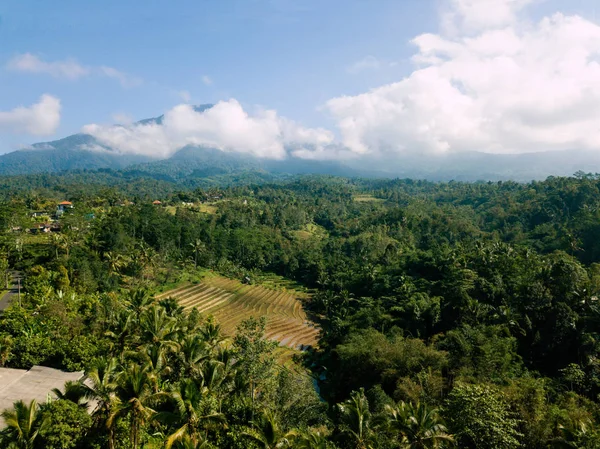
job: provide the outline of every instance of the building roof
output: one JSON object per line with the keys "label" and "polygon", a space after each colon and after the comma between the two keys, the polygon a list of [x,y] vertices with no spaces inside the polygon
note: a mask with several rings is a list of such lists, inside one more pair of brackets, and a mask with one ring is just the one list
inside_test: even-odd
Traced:
{"label": "building roof", "polygon": [[60,203],[58,204],[60,205],[72,205],[72,203],[68,201],[64,201]]}
{"label": "building roof", "polygon": [[156,200],[151,204],[159,205],[157,204],[162,204],[161,201],[157,200]]}

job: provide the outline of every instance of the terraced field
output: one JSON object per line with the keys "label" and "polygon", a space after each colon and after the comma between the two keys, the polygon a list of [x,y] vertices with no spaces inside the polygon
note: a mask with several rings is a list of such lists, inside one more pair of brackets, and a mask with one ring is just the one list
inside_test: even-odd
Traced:
{"label": "terraced field", "polygon": [[299,299],[304,294],[295,291],[270,289],[262,286],[245,285],[235,280],[216,276],[206,278],[203,282],[196,284],[187,284],[155,296],[159,299],[171,297],[176,298],[184,309],[196,308],[201,313],[214,316],[218,320],[226,334],[232,335],[238,325],[242,320],[251,316],[267,316],[266,337],[279,342],[281,346],[298,349],[302,349],[316,344],[319,332],[319,328],[309,321]]}

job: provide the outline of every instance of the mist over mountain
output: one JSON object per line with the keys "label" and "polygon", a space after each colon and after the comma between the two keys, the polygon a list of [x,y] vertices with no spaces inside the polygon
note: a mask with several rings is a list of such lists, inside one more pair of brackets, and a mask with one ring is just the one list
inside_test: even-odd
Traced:
{"label": "mist over mountain", "polygon": [[[514,154],[493,154],[478,152],[456,152],[433,155],[409,153],[383,156],[375,154],[369,154],[342,160],[316,160],[301,158],[292,145],[285,147],[287,156],[283,159],[260,157],[249,152],[226,151],[204,145],[187,144],[166,156],[127,152],[108,145],[106,141],[89,134],[79,133],[59,140],[34,144],[30,147],[0,156],[0,175],[47,173],[86,169],[94,170],[108,168],[178,182],[193,178],[202,178],[228,174],[249,172],[283,174],[323,174],[358,177],[398,177],[448,181],[505,180],[528,181],[534,179],[543,179],[549,176],[571,175],[577,171],[600,172],[600,153],[588,150],[556,151]],[[152,129],[163,127],[165,115],[137,121],[131,126]],[[212,108],[212,104],[191,107],[195,113],[202,113]],[[116,132],[127,127],[115,124]]]}

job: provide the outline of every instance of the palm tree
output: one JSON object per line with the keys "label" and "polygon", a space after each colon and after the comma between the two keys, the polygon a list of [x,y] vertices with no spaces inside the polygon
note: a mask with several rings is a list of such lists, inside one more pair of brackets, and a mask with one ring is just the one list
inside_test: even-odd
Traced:
{"label": "palm tree", "polygon": [[299,449],[327,449],[331,446],[326,435],[319,431],[311,431],[305,432],[290,432],[294,435],[293,442],[293,447]]}
{"label": "palm tree", "polygon": [[127,309],[119,309],[116,311],[111,311],[105,326],[106,330],[104,334],[110,340],[111,348],[110,354],[114,355],[122,353],[129,341],[132,335],[132,322],[134,321],[134,317]]}
{"label": "palm tree", "polygon": [[447,432],[447,428],[443,425],[438,415],[437,409],[428,409],[425,404],[421,403],[415,404],[402,402],[398,405],[392,406],[386,404],[383,420],[383,427],[387,430],[396,431],[401,443],[406,449],[434,449],[443,447],[454,442],[453,437]]}
{"label": "palm tree", "polygon": [[139,445],[140,429],[147,419],[155,413],[151,406],[154,402],[158,399],[159,395],[153,393],[151,379],[149,372],[148,367],[135,364],[130,364],[126,369],[118,374],[117,379],[117,385],[111,411],[107,421],[109,428],[113,426],[118,418],[129,416],[130,422],[130,438],[133,449],[137,449]]}
{"label": "palm tree", "polygon": [[125,260],[122,254],[116,254],[112,252],[107,252],[104,256],[107,263],[108,263],[109,271],[110,275],[114,276],[118,276],[121,270],[125,265]]}
{"label": "palm tree", "polygon": [[[117,384],[116,380],[117,372],[117,361],[114,359],[101,359],[86,373],[87,381],[84,385],[87,389],[87,397],[94,400],[97,404],[92,413],[96,420],[96,424],[103,422],[111,415],[113,401]],[[109,448],[113,449],[115,445],[114,432],[114,427],[107,424],[107,428],[109,435]]]}
{"label": "palm tree", "polygon": [[156,345],[164,347],[172,347],[177,346],[176,339],[176,320],[168,315],[163,307],[152,305],[151,307],[143,311],[140,317],[139,325],[141,333],[141,340],[143,344]]}
{"label": "palm tree", "polygon": [[205,248],[205,247],[204,243],[199,239],[197,239],[193,242],[189,244],[192,248],[194,252],[194,268],[197,269],[198,263],[198,257],[200,253],[204,252]]}
{"label": "palm tree", "polygon": [[215,446],[209,445],[208,441],[203,439],[198,441],[194,440],[187,435],[185,435],[172,446],[176,449],[207,449]]}
{"label": "palm tree", "polygon": [[373,432],[371,428],[371,418],[368,401],[363,391],[362,387],[359,391],[353,391],[349,400],[337,405],[343,429],[342,433],[350,436],[354,443],[356,449],[368,449],[372,447],[371,443],[373,439]]}
{"label": "palm tree", "polygon": [[137,289],[135,290],[131,290],[128,295],[127,302],[128,309],[135,314],[136,321],[139,322],[142,311],[149,307],[155,299],[151,297],[147,290],[143,289]]}
{"label": "palm tree", "polygon": [[80,406],[85,409],[89,403],[85,400],[89,398],[89,388],[85,386],[82,382],[78,381],[67,381],[64,386],[64,392],[57,388],[52,389],[52,391],[59,400],[64,400],[72,402]]}
{"label": "palm tree", "polygon": [[1,443],[6,443],[5,447],[17,449],[30,449],[34,448],[35,441],[39,433],[46,425],[46,421],[40,411],[37,403],[34,398],[28,405],[22,401],[14,402],[12,410],[4,410],[1,414],[6,426],[2,433]]}
{"label": "palm tree", "polygon": [[249,431],[241,433],[245,436],[252,440],[263,449],[273,449],[285,447],[291,447],[291,441],[296,434],[293,432],[284,433],[278,424],[276,415],[272,412],[268,410],[264,410],[257,420],[252,421],[252,427]]}
{"label": "palm tree", "polygon": [[206,343],[197,335],[186,335],[180,345],[178,354],[182,358],[184,373],[186,376],[191,377],[198,374],[200,370],[200,363],[210,357],[210,354]]}
{"label": "palm tree", "polygon": [[200,334],[205,342],[213,349],[220,344],[226,339],[222,334],[221,325],[212,319],[209,319],[199,330]]}
{"label": "palm tree", "polygon": [[214,411],[207,413],[203,412],[206,397],[211,393],[206,386],[197,384],[193,379],[184,379],[169,392],[168,396],[174,407],[174,411],[170,412],[162,412],[155,415],[158,421],[175,425],[178,429],[166,438],[165,448],[170,449],[176,442],[180,442],[187,438],[193,443],[197,445],[201,443],[205,440],[205,434],[201,433],[209,427],[216,425],[223,425],[225,422],[224,414]]}

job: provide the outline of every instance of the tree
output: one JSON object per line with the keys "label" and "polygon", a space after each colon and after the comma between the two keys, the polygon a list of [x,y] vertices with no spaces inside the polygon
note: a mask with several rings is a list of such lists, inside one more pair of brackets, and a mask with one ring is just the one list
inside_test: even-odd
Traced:
{"label": "tree", "polygon": [[8,334],[0,335],[0,367],[4,367],[9,360],[11,356],[11,352],[14,346],[14,340],[12,336]]}
{"label": "tree", "polygon": [[115,390],[115,398],[113,401],[112,409],[107,421],[107,424],[110,428],[114,423],[116,419],[128,416],[130,421],[130,438],[133,449],[138,449],[141,428],[148,418],[156,412],[151,407],[158,397],[152,390],[152,383],[147,368],[133,363],[117,375],[117,386]]}
{"label": "tree", "polygon": [[273,380],[273,373],[275,361],[273,352],[277,344],[267,340],[264,337],[266,322],[266,318],[262,316],[259,320],[252,317],[241,322],[237,329],[234,339],[234,351],[237,362],[238,375],[247,383],[249,394],[251,401],[252,415],[251,422],[254,418],[256,396],[260,388],[265,388],[269,380]]}
{"label": "tree", "polygon": [[355,449],[372,449],[375,438],[371,424],[371,415],[369,409],[369,404],[362,388],[361,390],[352,392],[350,398],[337,406],[342,434],[348,435]]}
{"label": "tree", "polygon": [[5,254],[1,254],[3,255],[0,255],[0,273],[3,277],[4,279],[4,284],[6,289],[10,288],[9,283],[9,264],[7,256]]}
{"label": "tree", "polygon": [[211,408],[211,401],[206,399],[210,392],[208,388],[202,385],[198,385],[193,379],[184,379],[168,393],[168,399],[173,403],[174,407],[173,411],[158,413],[154,418],[176,427],[175,431],[167,437],[164,448],[169,449],[177,442],[182,442],[187,437],[193,444],[200,444],[205,440],[206,436],[205,432],[208,426],[223,424],[225,423],[225,418],[223,414]]}
{"label": "tree", "polygon": [[276,415],[267,409],[266,409],[259,415],[258,419],[251,421],[252,427],[249,431],[243,432],[243,435],[247,437],[258,445],[262,449],[273,449],[290,446],[290,440],[294,437],[294,433],[291,432],[287,433],[280,428]]}
{"label": "tree", "polygon": [[86,409],[69,400],[58,400],[42,407],[42,413],[47,424],[40,430],[38,439],[39,443],[39,447],[46,449],[74,449],[81,446],[92,424],[92,419]]}
{"label": "tree", "polygon": [[98,426],[105,424],[108,432],[109,449],[115,448],[114,427],[111,421],[110,425],[107,419],[111,416],[114,402],[115,393],[117,386],[117,363],[116,359],[99,359],[86,374],[88,382],[84,383],[84,387],[87,388],[87,396],[95,400],[97,404],[95,409],[91,412]]}
{"label": "tree", "polygon": [[190,243],[194,253],[194,268],[197,269],[198,263],[198,258],[200,254],[202,254],[205,250],[205,244],[199,239],[197,239]]}
{"label": "tree", "polygon": [[33,449],[39,434],[47,425],[46,421],[40,412],[37,402],[34,398],[28,405],[22,401],[15,402],[12,410],[6,410],[1,413],[3,419],[6,427],[2,432],[1,442],[7,445],[3,447],[18,449]]}
{"label": "tree", "polygon": [[449,424],[449,428],[453,432],[460,447],[468,447],[486,449],[513,449],[521,446],[520,439],[521,435],[517,430],[519,422],[513,416],[500,391],[492,387],[484,385],[457,384],[449,395],[445,415]]}
{"label": "tree", "polygon": [[89,403],[85,400],[89,398],[89,388],[81,382],[77,381],[67,381],[64,386],[64,392],[57,388],[52,389],[52,391],[56,396],[58,400],[69,401],[85,409],[86,409]]}
{"label": "tree", "polygon": [[424,403],[418,403],[414,405],[411,403],[401,402],[400,404],[392,406],[386,404],[383,419],[383,428],[395,433],[400,443],[408,449],[435,449],[451,444],[454,440],[440,420],[436,409],[429,409]]}

